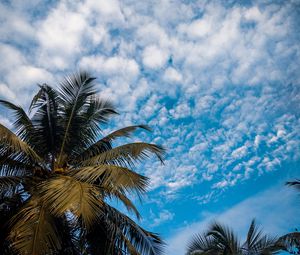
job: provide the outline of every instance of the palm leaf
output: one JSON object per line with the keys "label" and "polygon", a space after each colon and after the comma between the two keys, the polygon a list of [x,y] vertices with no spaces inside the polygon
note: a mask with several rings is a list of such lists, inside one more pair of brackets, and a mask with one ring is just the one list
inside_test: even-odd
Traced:
{"label": "palm leaf", "polygon": [[267,235],[263,235],[261,231],[257,228],[255,220],[252,220],[251,224],[248,231],[247,238],[246,242],[243,244],[242,248],[248,252],[249,253],[266,254],[264,255],[270,254],[274,254],[276,250],[278,250],[275,246],[277,239],[277,238],[268,237]]}
{"label": "palm leaf", "polygon": [[32,174],[35,167],[38,167],[31,164],[27,160],[23,158],[17,157],[20,155],[12,155],[9,153],[5,153],[2,155],[0,155],[0,176],[4,176],[11,175],[18,176],[27,174]]}
{"label": "palm leaf", "polygon": [[26,255],[30,254],[35,255],[52,254],[53,250],[58,250],[61,246],[61,242],[58,238],[58,234],[54,224],[54,219],[48,212],[43,202],[37,198],[31,198],[28,202],[18,213],[12,220],[12,226],[9,238],[12,243],[13,249],[22,255]]}
{"label": "palm leaf", "polygon": [[12,151],[12,153],[20,153],[24,154],[29,157],[36,162],[41,162],[41,158],[38,155],[27,143],[23,141],[11,131],[1,124],[0,125],[0,143],[1,143],[8,147],[8,149]]}
{"label": "palm leaf", "polygon": [[77,219],[82,218],[85,227],[90,227],[97,218],[97,216],[101,210],[101,206],[102,202],[99,198],[99,193],[93,185],[87,183],[81,182],[71,177],[67,176],[59,176],[49,181],[45,182],[40,185],[42,199],[47,202],[48,207],[53,214],[57,216],[62,216],[66,214],[64,213],[70,212],[75,215]]}
{"label": "palm leaf", "polygon": [[83,166],[93,165],[100,164],[116,164],[122,166],[130,166],[134,165],[135,161],[139,161],[148,157],[149,157],[149,154],[154,154],[158,157],[161,162],[163,162],[164,149],[158,145],[139,142],[137,143],[131,143],[124,145],[119,146],[108,151],[103,152],[97,155],[85,160],[80,164]]}
{"label": "palm leaf", "polygon": [[218,247],[214,241],[214,239],[210,237],[205,234],[195,234],[189,242],[187,248],[187,254],[190,255],[210,255],[217,254],[221,251],[218,250]]}
{"label": "palm leaf", "polygon": [[112,198],[113,197],[114,197],[121,201],[128,211],[132,211],[135,215],[138,218],[136,219],[141,219],[141,216],[137,209],[130,199],[126,197],[123,193],[117,190],[114,191],[108,190],[107,195],[108,196]]}
{"label": "palm leaf", "polygon": [[[52,88],[46,84],[40,85],[40,89],[33,99],[30,106],[30,111],[37,109],[32,119],[35,128],[33,134],[35,139],[34,140],[35,148],[37,148],[44,157],[49,155],[51,152],[51,160],[54,161],[54,158],[60,144],[62,137],[62,128],[60,124],[61,118],[59,112],[60,111],[59,106],[61,101],[56,90]],[[52,161],[52,169],[54,163]]]}
{"label": "palm leaf", "polygon": [[221,247],[226,254],[239,254],[240,252],[240,247],[239,242],[236,236],[231,229],[216,222],[217,223],[213,223],[208,232],[207,235],[213,238],[217,244]]}
{"label": "palm leaf", "polygon": [[296,188],[299,190],[300,190],[300,179],[297,179],[293,181],[286,182],[286,185],[295,187]]}
{"label": "palm leaf", "polygon": [[143,193],[148,184],[148,178],[145,177],[127,168],[114,165],[96,165],[98,166],[84,167],[73,171],[69,174],[76,179],[82,181],[92,184],[98,182],[99,186],[110,187],[116,189],[135,190],[139,193]]}
{"label": "palm leaf", "polygon": [[130,137],[131,134],[138,129],[143,129],[148,131],[152,130],[146,125],[136,125],[134,126],[129,126],[118,130],[111,133],[98,141],[91,146],[80,155],[81,160],[82,159],[86,159],[100,153],[111,149],[112,148],[111,143],[111,142],[117,138],[122,137]]}
{"label": "palm leaf", "polygon": [[243,246],[248,248],[246,249],[253,249],[257,242],[261,239],[262,235],[262,232],[257,228],[255,220],[253,219],[251,223],[247,234],[247,238],[245,244]]}
{"label": "palm leaf", "polygon": [[14,111],[16,119],[14,123],[14,127],[17,128],[17,135],[24,139],[26,141],[30,144],[31,144],[32,140],[33,127],[32,122],[28,116],[23,109],[19,106],[15,105],[12,103],[4,100],[0,100],[0,104],[4,106],[9,109]]}
{"label": "palm leaf", "polygon": [[[70,128],[70,132],[72,135],[67,147],[66,148],[69,157],[69,161],[76,161],[85,150],[93,144],[95,143],[95,139],[100,135],[101,131],[100,124],[106,123],[109,117],[113,114],[117,114],[113,106],[109,101],[105,100],[92,96],[87,101],[86,105],[83,106],[78,116],[75,116],[74,123]],[[73,148],[70,151],[69,148]]]}
{"label": "palm leaf", "polygon": [[[153,255],[157,255],[162,254],[163,250],[164,244],[161,240],[157,235],[152,233],[145,230],[139,226],[132,220],[127,216],[122,213],[116,209],[104,203],[105,213],[101,219],[102,224],[106,224],[111,232],[115,233],[115,236],[119,238],[118,241],[119,242],[116,248],[122,250],[124,247],[127,252],[133,251],[133,246],[136,253],[134,254]],[[128,241],[132,244],[128,246]]]}
{"label": "palm leaf", "polygon": [[138,129],[145,129],[143,130],[151,131],[150,127],[146,125],[137,125],[133,126],[129,126],[124,128],[122,128],[118,130],[113,132],[102,139],[102,141],[109,142],[116,139],[116,138],[123,137],[130,137],[132,133]]}
{"label": "palm leaf", "polygon": [[85,167],[71,172],[70,175],[76,179],[82,181],[93,184],[97,184],[99,188],[103,191],[105,195],[110,197],[114,197],[120,200],[126,207],[129,211],[133,211],[138,218],[140,218],[140,215],[136,208],[129,199],[125,196],[125,192],[133,190],[137,192],[138,195],[145,192],[145,189],[148,184],[148,178],[145,177],[134,172],[127,168],[111,165],[100,165],[93,167]]}
{"label": "palm leaf", "polygon": [[277,246],[284,250],[291,252],[291,253],[295,251],[295,249],[300,250],[300,232],[292,232],[280,237],[277,242]]}
{"label": "palm leaf", "polygon": [[61,97],[63,106],[65,123],[64,128],[64,135],[62,141],[61,147],[59,151],[58,159],[58,163],[61,164],[62,158],[65,148],[65,147],[70,139],[70,131],[73,124],[76,123],[76,117],[81,109],[87,102],[88,98],[96,93],[93,82],[95,78],[89,76],[89,74],[85,72],[80,72],[80,73],[69,76],[62,82],[60,92],[60,99]]}
{"label": "palm leaf", "polygon": [[14,176],[0,176],[0,192],[6,188],[10,188],[15,187],[20,184],[23,178],[22,177]]}

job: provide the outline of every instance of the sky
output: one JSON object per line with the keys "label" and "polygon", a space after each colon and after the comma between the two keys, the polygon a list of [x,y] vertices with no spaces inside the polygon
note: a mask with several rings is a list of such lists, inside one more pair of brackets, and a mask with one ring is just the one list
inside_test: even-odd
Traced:
{"label": "sky", "polygon": [[[166,253],[176,255],[184,254],[187,242],[193,234],[203,232],[211,221],[217,220],[234,228],[242,237],[254,217],[266,232],[278,236],[300,227],[300,194],[283,184],[287,181],[300,177],[300,86],[300,0],[221,1],[151,0],[146,1],[126,0],[47,1],[37,0],[1,0],[0,5],[0,97],[26,107],[37,90],[37,84],[47,83],[56,87],[64,76],[79,70],[87,70],[97,78],[97,86],[103,98],[112,100],[120,113],[104,130],[104,134],[118,128],[134,124],[147,124],[154,130],[151,134],[143,132],[137,133],[136,139],[163,145],[167,150],[164,166],[154,157],[137,166],[135,170],[151,178],[149,190],[142,203],[136,201],[143,218],[139,224],[150,230],[161,234],[167,244]],[[12,126],[12,115],[0,108],[0,122],[8,127]]]}

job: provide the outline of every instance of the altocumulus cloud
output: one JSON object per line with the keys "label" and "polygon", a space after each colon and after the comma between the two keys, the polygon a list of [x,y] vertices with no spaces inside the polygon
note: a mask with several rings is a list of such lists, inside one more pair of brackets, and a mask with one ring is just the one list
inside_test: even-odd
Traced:
{"label": "altocumulus cloud", "polygon": [[[199,190],[198,199],[201,203],[208,203],[224,190],[272,171],[281,170],[284,164],[300,161],[299,142],[300,138],[299,105],[300,62],[299,3],[295,1],[251,1],[247,4],[231,1],[108,1],[88,0],[75,2],[66,0],[45,2],[37,0],[23,1],[5,1],[0,4],[1,23],[0,34],[0,93],[2,97],[27,106],[37,83],[48,82],[52,85],[63,76],[79,68],[87,68],[98,78],[98,85],[103,97],[112,99],[122,113],[114,123],[114,127],[146,122],[155,129],[150,141],[164,144],[169,152],[164,166],[151,161],[140,169],[151,178],[151,188],[158,200],[170,201],[182,197],[179,191],[194,185],[206,184],[209,190]],[[11,119],[7,113],[1,112],[1,120],[9,126]],[[165,215],[157,215],[158,219],[164,219]],[[169,214],[168,219],[174,218]]]}

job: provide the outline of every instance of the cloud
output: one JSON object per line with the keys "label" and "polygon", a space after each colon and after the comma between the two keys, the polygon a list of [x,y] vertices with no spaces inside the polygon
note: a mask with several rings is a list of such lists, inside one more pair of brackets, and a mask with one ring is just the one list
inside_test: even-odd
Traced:
{"label": "cloud", "polygon": [[277,187],[277,186],[246,199],[240,203],[224,211],[218,213],[212,212],[205,212],[200,220],[195,222],[175,231],[175,234],[171,235],[167,241],[168,245],[167,254],[172,254],[177,255],[185,253],[187,243],[194,234],[201,233],[206,230],[209,225],[212,221],[216,220],[233,228],[236,233],[242,238],[246,238],[244,237],[252,219],[255,218],[259,224],[263,228],[264,232],[274,236],[282,235],[298,227],[298,223],[296,215],[300,214],[300,208],[292,206],[300,201],[296,191],[289,188]]}
{"label": "cloud", "polygon": [[0,84],[0,94],[4,96],[7,100],[11,100],[12,101],[16,99],[16,94],[12,91],[11,90],[6,84]]}
{"label": "cloud", "polygon": [[153,219],[153,223],[149,225],[152,227],[155,227],[160,225],[164,223],[173,219],[175,215],[175,214],[167,210],[163,210],[159,213],[158,217]]}
{"label": "cloud", "polygon": [[139,72],[139,67],[135,60],[133,59],[128,59],[121,57],[115,57],[105,58],[102,56],[88,56],[82,58],[80,64],[81,68],[85,68],[91,70],[95,72],[100,72],[110,78],[115,75],[120,76],[125,79],[131,80],[131,81],[138,76]]}
{"label": "cloud", "polygon": [[164,75],[163,79],[168,82],[171,83],[177,83],[183,80],[181,79],[183,78],[180,72],[179,72],[175,69],[170,67],[166,69]]}
{"label": "cloud", "polygon": [[163,67],[167,60],[168,55],[167,53],[156,46],[154,45],[150,45],[145,48],[143,52],[143,64],[147,67],[155,69]]}
{"label": "cloud", "polygon": [[[138,170],[152,178],[152,189],[160,189],[170,196],[183,188],[205,182],[213,189],[224,190],[239,183],[275,170],[283,171],[282,166],[300,159],[299,144],[299,88],[300,78],[298,70],[300,59],[299,49],[298,16],[293,0],[269,4],[255,1],[248,5],[233,3],[229,5],[216,1],[193,2],[179,1],[144,2],[114,1],[103,3],[93,0],[88,0],[75,3],[63,0],[45,6],[42,1],[32,0],[25,4],[1,4],[1,17],[0,56],[3,62],[0,68],[0,93],[2,97],[16,99],[15,95],[22,93],[21,104],[26,105],[35,90],[35,84],[45,82],[54,83],[54,77],[60,77],[78,68],[89,69],[98,79],[98,87],[103,97],[112,100],[120,110],[121,115],[113,123],[114,127],[140,123],[147,123],[153,127],[154,133],[149,139],[162,144],[168,148],[168,156],[164,167],[150,161]],[[212,199],[215,193],[207,190],[201,196]],[[35,4],[39,6],[40,13],[33,12]]]}

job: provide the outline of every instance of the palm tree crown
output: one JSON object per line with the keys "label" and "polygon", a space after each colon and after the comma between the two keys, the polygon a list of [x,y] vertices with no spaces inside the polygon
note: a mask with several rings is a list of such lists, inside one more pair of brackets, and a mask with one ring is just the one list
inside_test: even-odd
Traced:
{"label": "palm tree crown", "polygon": [[248,231],[246,240],[242,243],[233,231],[229,228],[219,223],[213,223],[210,227],[208,231],[202,234],[198,234],[194,236],[191,240],[188,245],[187,251],[187,255],[269,255],[273,254],[277,252],[279,248],[277,244],[278,239],[269,237],[261,232],[256,225],[255,220],[253,220],[250,226]]}
{"label": "palm tree crown", "polygon": [[101,135],[100,124],[106,123],[111,115],[117,114],[111,102],[100,99],[95,88],[94,78],[84,71],[65,78],[58,90],[46,84],[40,86],[38,93],[34,96],[29,109],[29,115],[20,107],[8,101],[0,100],[2,105],[13,111],[15,119],[14,125],[15,133],[0,123],[0,225],[1,229],[0,240],[0,254],[7,254],[92,254],[160,254],[162,247],[162,242],[158,236],[143,229],[128,217],[107,203],[107,198],[114,198],[120,201],[139,218],[140,216],[136,208],[128,196],[128,192],[133,192],[139,196],[145,192],[149,179],[131,170],[135,163],[153,154],[161,160],[165,149],[154,144],[139,142],[112,147],[112,142],[119,137],[128,137],[137,129],[150,130],[144,125],[125,127],[99,139]]}

